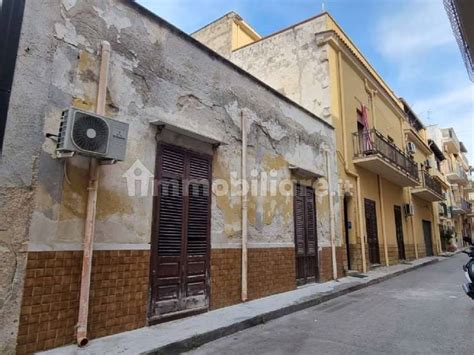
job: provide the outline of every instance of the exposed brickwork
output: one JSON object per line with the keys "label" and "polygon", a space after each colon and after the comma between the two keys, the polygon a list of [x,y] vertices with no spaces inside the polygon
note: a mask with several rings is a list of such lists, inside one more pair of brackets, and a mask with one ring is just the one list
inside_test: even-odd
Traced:
{"label": "exposed brickwork", "polygon": [[248,293],[249,299],[255,299],[278,293],[288,291],[296,288],[295,259],[295,252],[294,248],[257,248],[253,249],[249,249],[248,256]]}
{"label": "exposed brickwork", "polygon": [[211,284],[210,305],[211,309],[215,309],[239,303],[241,295],[241,249],[211,249]]}
{"label": "exposed brickwork", "polygon": [[[29,252],[20,320],[17,353],[27,353],[56,347],[74,342],[79,303],[80,278],[82,263],[82,251],[69,251],[65,252]],[[95,251],[93,260],[89,315],[89,337],[93,338],[145,326],[148,282],[149,251]]]}
{"label": "exposed brickwork", "polygon": [[[394,244],[395,245],[388,244],[387,247],[389,263],[389,265],[394,265],[400,263],[398,249],[398,245]],[[385,262],[385,259],[381,259],[384,260]]]}

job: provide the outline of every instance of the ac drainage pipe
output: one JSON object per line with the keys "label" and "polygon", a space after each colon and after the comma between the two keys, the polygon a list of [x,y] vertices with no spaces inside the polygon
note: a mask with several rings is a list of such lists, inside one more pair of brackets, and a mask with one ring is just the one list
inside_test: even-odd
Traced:
{"label": "ac drainage pipe", "polygon": [[[83,246],[83,261],[81,279],[79,310],[77,329],[77,344],[82,347],[88,343],[87,331],[88,319],[89,300],[92,260],[96,213],[97,195],[99,179],[99,166],[97,158],[90,158],[89,173],[88,193]],[[96,113],[103,116],[105,112],[106,91],[108,78],[108,71],[110,55],[110,44],[104,40],[101,45],[101,60],[97,95],[96,106]]]}
{"label": "ac drainage pipe", "polygon": [[246,121],[243,112],[241,112],[241,130],[242,138],[241,161],[241,178],[242,194],[241,199],[242,211],[242,257],[241,300],[245,302],[248,298],[248,284],[247,280],[248,272],[248,261],[247,238],[247,223],[248,217],[247,194],[248,190],[246,174],[247,166],[247,136]]}
{"label": "ac drainage pipe", "polygon": [[335,226],[334,217],[333,198],[332,194],[333,192],[332,183],[330,162],[329,155],[329,151],[327,150],[325,151],[326,159],[326,169],[327,173],[328,193],[329,209],[330,219],[330,240],[331,244],[332,264],[333,279],[336,280],[337,278],[337,267],[335,239]]}

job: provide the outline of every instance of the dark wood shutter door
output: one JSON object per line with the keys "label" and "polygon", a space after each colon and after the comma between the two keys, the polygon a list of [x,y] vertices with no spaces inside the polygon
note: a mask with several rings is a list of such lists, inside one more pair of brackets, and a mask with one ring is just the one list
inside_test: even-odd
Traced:
{"label": "dark wood shutter door", "polygon": [[375,201],[369,199],[365,199],[364,202],[366,222],[366,228],[368,248],[369,258],[369,262],[372,264],[379,264],[380,260],[378,240],[377,224],[376,211],[376,206]]}
{"label": "dark wood shutter door", "polygon": [[317,261],[317,243],[316,220],[316,213],[314,195],[314,189],[296,184],[295,186],[294,209],[295,231],[295,242],[296,272],[297,284],[301,285],[315,280],[318,274]]}
{"label": "dark wood shutter door", "polygon": [[301,191],[302,189],[300,185],[296,185],[295,188],[294,209],[295,229],[295,237],[296,259],[296,276],[299,283],[304,283],[305,279],[305,257],[306,253],[305,230],[304,198]]}
{"label": "dark wood shutter door", "polygon": [[207,273],[209,260],[209,237],[210,232],[209,228],[210,208],[210,161],[206,158],[194,155],[190,155],[189,160],[189,179],[187,219],[186,258],[186,270],[184,276],[184,303],[183,307],[188,310],[203,308],[207,307],[208,299],[208,277]]}
{"label": "dark wood shutter door", "polygon": [[398,250],[399,260],[406,260],[403,233],[402,214],[400,206],[394,206],[395,222],[396,230],[397,244]]}
{"label": "dark wood shutter door", "polygon": [[317,248],[316,241],[316,215],[315,208],[314,191],[311,187],[306,187],[305,206],[306,207],[305,212],[307,248],[306,253],[306,276],[310,281],[314,281],[316,276],[316,268],[317,270],[316,259]]}
{"label": "dark wood shutter door", "polygon": [[154,200],[154,223],[152,239],[151,294],[150,319],[161,319],[174,318],[178,315],[185,315],[192,311],[208,309],[209,249],[210,219],[210,196],[211,164],[210,157],[200,155],[174,146],[162,144],[158,147],[156,176],[159,182],[158,193]]}
{"label": "dark wood shutter door", "polygon": [[423,228],[423,232],[425,244],[426,256],[432,256],[434,255],[433,250],[432,238],[431,227],[431,222],[429,221],[423,220],[422,222]]}

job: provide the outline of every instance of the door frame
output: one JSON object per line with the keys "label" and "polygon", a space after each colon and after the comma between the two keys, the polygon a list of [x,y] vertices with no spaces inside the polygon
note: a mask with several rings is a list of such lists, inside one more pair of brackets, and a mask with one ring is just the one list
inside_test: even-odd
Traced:
{"label": "door frame", "polygon": [[[212,196],[212,155],[199,152],[186,148],[165,142],[158,142],[156,147],[155,166],[155,173],[153,183],[152,223],[151,226],[150,249],[149,281],[148,290],[148,299],[146,323],[148,326],[203,313],[209,311],[211,300],[210,283],[211,275],[210,271],[211,251],[211,243],[210,234],[211,230]],[[207,307],[205,308],[166,314],[160,317],[153,316],[154,296],[155,269],[159,268],[158,261],[158,245],[159,235],[158,231],[160,211],[160,203],[161,193],[159,188],[159,183],[163,176],[161,167],[162,163],[162,150],[164,146],[172,149],[206,158],[209,162],[209,175],[208,180],[210,184],[209,189],[208,218],[207,227],[206,270],[206,290],[208,301]],[[189,197],[187,193],[183,198],[184,210],[186,210],[185,216],[187,216],[187,208],[186,204]],[[185,248],[187,241],[181,244],[181,249]],[[190,189],[187,183],[186,190]],[[185,184],[183,182],[183,194]],[[183,273],[179,276],[183,278]],[[181,264],[181,268],[185,267]],[[181,284],[184,281],[180,280]]]}

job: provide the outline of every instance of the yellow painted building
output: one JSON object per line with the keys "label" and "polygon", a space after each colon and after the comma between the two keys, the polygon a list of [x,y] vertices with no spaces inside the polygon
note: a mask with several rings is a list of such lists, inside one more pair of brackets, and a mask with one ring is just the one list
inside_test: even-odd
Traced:
{"label": "yellow painted building", "polygon": [[[255,76],[333,125],[336,129],[337,153],[333,158],[337,160],[340,183],[339,198],[341,220],[345,221],[340,229],[345,269],[365,271],[371,266],[396,264],[401,261],[437,254],[441,251],[438,202],[444,200],[444,193],[450,187],[435,162],[425,127],[407,103],[393,92],[346,34],[328,13],[324,13],[265,37],[255,36],[252,42],[242,43],[233,39],[244,37],[243,33],[257,33],[235,13],[230,13],[193,34],[195,38],[228,58]],[[230,33],[221,30],[228,27]]]}

